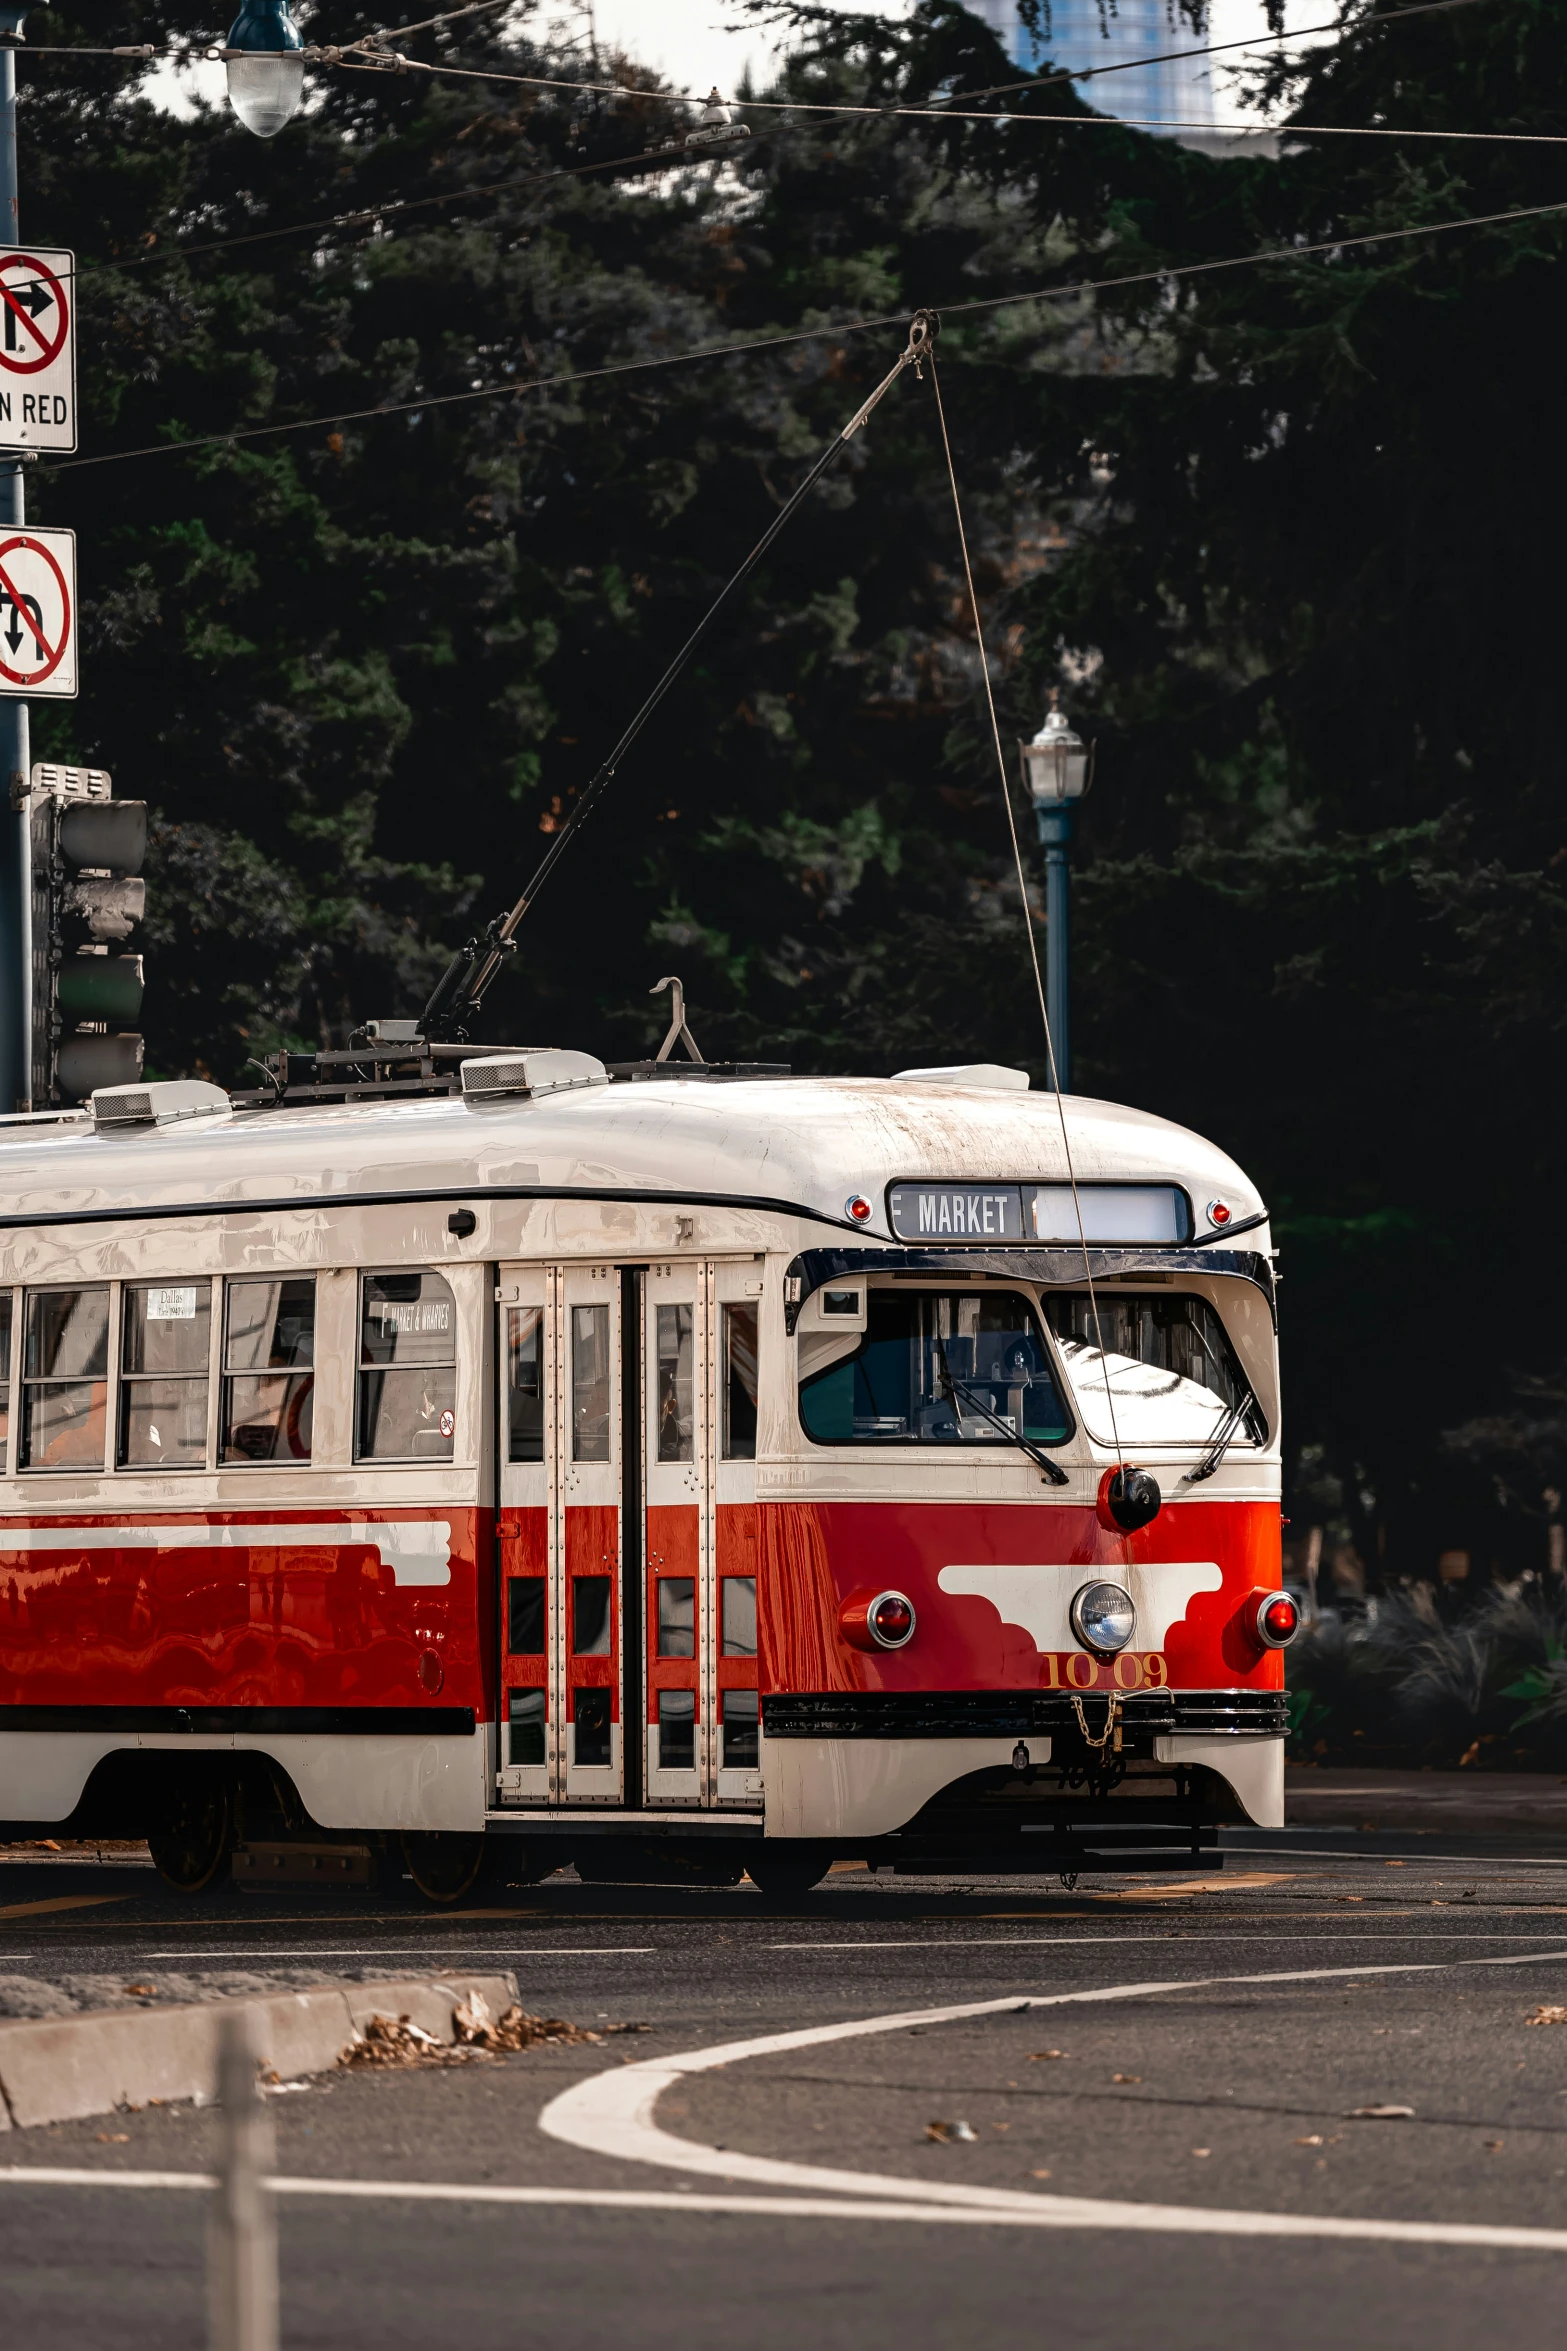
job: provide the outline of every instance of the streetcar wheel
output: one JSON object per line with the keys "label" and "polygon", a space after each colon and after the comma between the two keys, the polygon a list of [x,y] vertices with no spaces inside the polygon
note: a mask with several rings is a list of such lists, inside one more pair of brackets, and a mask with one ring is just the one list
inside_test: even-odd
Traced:
{"label": "streetcar wheel", "polygon": [[403,1858],[417,1892],[433,1906],[446,1906],[462,1901],[480,1884],[490,1860],[489,1841],[482,1832],[404,1832],[400,1838]]}
{"label": "streetcar wheel", "polygon": [[156,1819],[148,1831],[147,1842],[155,1868],[167,1884],[186,1895],[208,1892],[228,1863],[235,1831],[233,1792],[228,1782],[218,1774],[179,1772],[171,1775],[163,1790]]}
{"label": "streetcar wheel", "polygon": [[746,1859],[746,1871],[761,1893],[770,1899],[789,1900],[806,1894],[825,1877],[831,1867],[831,1855],[818,1848],[781,1843],[774,1849],[764,1848]]}

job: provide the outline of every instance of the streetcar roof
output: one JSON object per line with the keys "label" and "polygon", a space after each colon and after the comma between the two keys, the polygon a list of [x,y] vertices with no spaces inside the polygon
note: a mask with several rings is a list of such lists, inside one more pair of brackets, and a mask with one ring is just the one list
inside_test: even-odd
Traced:
{"label": "streetcar roof", "polygon": [[[0,1224],[298,1205],[495,1192],[735,1201],[802,1213],[844,1227],[851,1196],[870,1202],[871,1216],[851,1229],[888,1238],[887,1185],[903,1180],[1063,1182],[1068,1174],[1061,1115],[1053,1093],[915,1080],[853,1077],[711,1081],[684,1079],[592,1085],[535,1098],[374,1100],[210,1115],[161,1126],[101,1130],[87,1120],[0,1126]],[[1189,1193],[1200,1230],[1207,1202],[1222,1197],[1236,1222],[1261,1213],[1264,1202],[1237,1164],[1209,1141],[1164,1119],[1124,1106],[1071,1095],[1063,1104],[1074,1173],[1080,1182],[1164,1181]]]}

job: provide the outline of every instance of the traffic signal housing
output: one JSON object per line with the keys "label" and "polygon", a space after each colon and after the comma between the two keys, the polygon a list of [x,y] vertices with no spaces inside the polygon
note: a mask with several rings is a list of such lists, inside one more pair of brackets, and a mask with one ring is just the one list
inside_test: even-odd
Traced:
{"label": "traffic signal housing", "polygon": [[145,915],[146,803],[114,799],[108,772],[38,764],[32,769],[31,818],[33,893],[33,1101],[38,1109],[82,1102],[98,1087],[137,1082],[142,1073],[143,1040],[138,1030],[143,991],[143,958],[123,949]]}

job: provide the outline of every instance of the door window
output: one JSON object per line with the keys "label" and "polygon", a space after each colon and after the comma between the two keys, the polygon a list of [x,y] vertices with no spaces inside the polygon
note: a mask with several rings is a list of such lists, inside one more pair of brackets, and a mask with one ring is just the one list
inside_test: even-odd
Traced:
{"label": "door window", "polygon": [[438,1272],[365,1275],[362,1290],[359,1381],[358,1458],[416,1462],[449,1461],[454,1453],[456,1370],[456,1310],[450,1286]]}
{"label": "door window", "polygon": [[576,1687],[573,1692],[574,1764],[576,1768],[609,1768],[612,1763],[611,1718],[611,1691],[604,1687]]}
{"label": "door window", "polygon": [[544,1461],[543,1345],[544,1309],[541,1304],[509,1308],[507,1318],[508,1461],[518,1464],[538,1464]]}
{"label": "door window", "polygon": [[726,1303],[722,1309],[722,1357],[720,1375],[722,1395],[723,1457],[730,1460],[754,1460],[756,1452],[758,1389],[758,1308],[754,1302]]}
{"label": "door window", "polygon": [[691,1659],[695,1657],[695,1581],[691,1578],[660,1576],[657,1581],[657,1656],[666,1659]]}
{"label": "door window", "polygon": [[660,1770],[696,1770],[695,1736],[696,1722],[695,1692],[684,1689],[661,1689],[657,1694],[659,1765]]}
{"label": "door window", "polygon": [[268,1462],[308,1462],[311,1457],[314,1369],[315,1279],[308,1275],[281,1280],[243,1279],[227,1283],[219,1461],[226,1465]]}
{"label": "door window", "polygon": [[508,1610],[508,1654],[514,1657],[543,1657],[546,1653],[546,1579],[542,1574],[509,1577],[507,1588]]}
{"label": "door window", "polygon": [[125,1285],[122,1296],[118,1461],[124,1466],[199,1467],[206,1465],[211,1319],[211,1284],[205,1282],[169,1285]]}
{"label": "door window", "polygon": [[612,1652],[612,1579],[607,1575],[578,1575],[571,1579],[573,1611],[573,1653],[580,1657],[610,1656]]}
{"label": "door window", "polygon": [[721,1653],[725,1659],[751,1659],[757,1654],[756,1578],[732,1575],[721,1580]]}
{"label": "door window", "polygon": [[542,1688],[511,1689],[508,1695],[508,1762],[513,1765],[542,1769],[546,1764],[546,1691]]}
{"label": "door window", "polygon": [[689,1303],[657,1306],[657,1457],[660,1462],[690,1462],[693,1457],[692,1343],[693,1310]]}
{"label": "door window", "polygon": [[755,1771],[759,1766],[759,1693],[754,1689],[731,1689],[721,1693],[722,1768]]}
{"label": "door window", "polygon": [[9,1440],[11,1358],[13,1314],[12,1293],[0,1291],[0,1463],[6,1458],[5,1450]]}
{"label": "door window", "polygon": [[610,1429],[611,1393],[610,1311],[608,1305],[590,1305],[571,1308],[572,1458],[578,1462],[608,1462],[611,1458]]}
{"label": "door window", "polygon": [[33,1292],[26,1299],[21,1467],[32,1470],[102,1470],[104,1463],[108,1387],[109,1287],[104,1285],[80,1289]]}

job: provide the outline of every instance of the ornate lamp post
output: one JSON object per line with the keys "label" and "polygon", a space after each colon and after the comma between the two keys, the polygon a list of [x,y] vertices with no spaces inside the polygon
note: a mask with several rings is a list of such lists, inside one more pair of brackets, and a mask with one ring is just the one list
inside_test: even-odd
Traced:
{"label": "ornate lamp post", "polygon": [[1084,743],[1058,708],[1059,695],[1053,692],[1051,709],[1033,741],[1019,744],[1025,779],[1034,802],[1039,839],[1045,848],[1047,933],[1046,948],[1046,993],[1057,1084],[1062,1092],[1070,1091],[1069,940],[1069,878],[1068,855],[1075,806],[1092,786],[1095,745]]}

